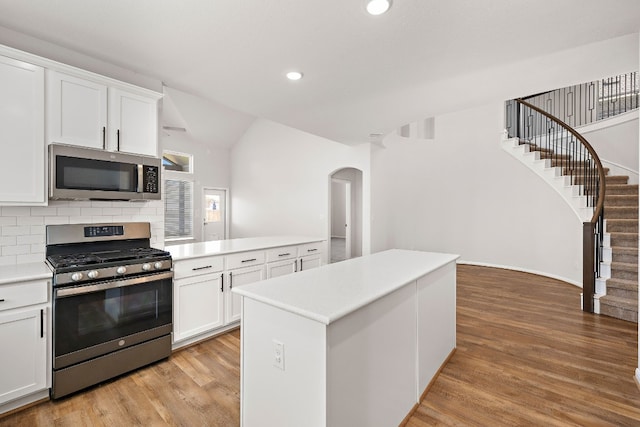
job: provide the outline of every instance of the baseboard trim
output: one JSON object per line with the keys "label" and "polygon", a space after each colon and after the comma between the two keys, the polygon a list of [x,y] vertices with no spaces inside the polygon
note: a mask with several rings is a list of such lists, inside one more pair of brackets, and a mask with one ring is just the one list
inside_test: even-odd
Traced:
{"label": "baseboard trim", "polygon": [[478,262],[462,260],[458,260],[457,263],[461,264],[479,266],[497,268],[503,269],[523,272],[542,276],[562,281],[568,283],[577,287],[582,288],[582,283],[560,276],[548,273],[530,269],[519,267],[488,263],[482,262]]}

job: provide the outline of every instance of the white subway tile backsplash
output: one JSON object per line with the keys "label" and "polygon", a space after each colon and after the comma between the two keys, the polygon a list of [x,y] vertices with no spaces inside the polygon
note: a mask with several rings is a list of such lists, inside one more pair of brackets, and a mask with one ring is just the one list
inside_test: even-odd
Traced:
{"label": "white subway tile backsplash", "polygon": [[21,216],[29,216],[31,211],[31,207],[19,207],[5,206],[1,208],[2,210],[2,216],[12,216],[16,217]]}
{"label": "white subway tile backsplash", "polygon": [[46,207],[34,207],[30,208],[30,215],[35,217],[36,216],[55,216],[57,213],[57,208],[55,207],[48,206]]}
{"label": "white subway tile backsplash", "polygon": [[30,234],[30,227],[28,226],[2,226],[1,229],[1,234],[4,236],[12,236],[25,235]]}
{"label": "white subway tile backsplash", "polygon": [[29,245],[17,245],[13,246],[3,246],[1,252],[2,256],[27,254],[31,253],[31,246]]}
{"label": "white subway tile backsplash", "polygon": [[0,227],[3,226],[17,225],[17,217],[15,216],[7,216],[9,217],[0,216]]}
{"label": "white subway tile backsplash", "polygon": [[40,225],[44,224],[44,217],[40,216],[20,216],[22,217],[17,217],[17,224],[15,224],[19,226],[22,225]]}
{"label": "white subway tile backsplash", "polygon": [[80,216],[81,210],[81,208],[77,207],[60,207],[58,208],[57,209],[57,215],[62,216],[70,216],[68,217],[76,216]]}
{"label": "white subway tile backsplash", "polygon": [[142,203],[136,203],[117,201],[50,201],[49,206],[39,207],[11,207],[5,206],[0,208],[0,265],[10,265],[44,261],[45,257],[46,225],[77,223],[143,222],[150,222],[152,235],[151,240],[152,247],[164,248],[164,205],[162,201],[153,201]]}
{"label": "white subway tile backsplash", "polygon": [[43,235],[19,235],[21,236],[16,236],[17,238],[15,243],[14,244],[22,245],[23,244],[44,244],[45,242],[45,236]]}

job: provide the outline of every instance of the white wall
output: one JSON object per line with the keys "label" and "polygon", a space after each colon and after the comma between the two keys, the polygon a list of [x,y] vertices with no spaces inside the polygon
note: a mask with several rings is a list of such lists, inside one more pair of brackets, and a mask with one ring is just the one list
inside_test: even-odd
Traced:
{"label": "white wall", "polygon": [[638,174],[638,169],[639,143],[640,139],[639,135],[638,110],[634,112],[625,114],[626,121],[620,120],[624,117],[618,117],[605,120],[589,126],[582,127],[577,129],[595,149],[603,163],[611,162]]}
{"label": "white wall", "polygon": [[369,242],[369,145],[350,147],[263,119],[257,119],[231,150],[232,224],[232,237],[264,236],[281,234],[329,237],[329,197],[330,175],[336,170],[347,167],[353,167],[363,171],[363,190],[364,220],[363,251],[368,254]]}
{"label": "white wall", "polygon": [[461,254],[461,261],[504,266],[544,273],[576,283],[581,283],[582,253],[581,224],[559,195],[533,173],[502,150],[499,145],[504,105],[498,103],[436,117],[437,133],[435,140],[407,140],[397,136],[388,137],[385,141],[386,149],[376,149],[372,155],[372,251],[378,251],[394,247]]}

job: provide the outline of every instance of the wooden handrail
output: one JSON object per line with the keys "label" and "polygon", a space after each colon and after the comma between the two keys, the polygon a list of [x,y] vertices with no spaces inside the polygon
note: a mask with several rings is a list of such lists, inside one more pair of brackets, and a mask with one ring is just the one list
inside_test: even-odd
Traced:
{"label": "wooden handrail", "polygon": [[515,100],[515,101],[541,114],[560,125],[575,137],[588,151],[595,162],[600,182],[596,205],[591,220],[589,221],[591,224],[595,224],[602,212],[604,206],[605,190],[605,175],[603,166],[598,156],[592,146],[582,136],[566,123],[535,106],[519,98]]}

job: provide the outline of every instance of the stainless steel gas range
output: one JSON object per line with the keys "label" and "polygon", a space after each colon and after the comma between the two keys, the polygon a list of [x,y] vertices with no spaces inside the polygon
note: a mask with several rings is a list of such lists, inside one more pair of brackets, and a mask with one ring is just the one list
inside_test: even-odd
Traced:
{"label": "stainless steel gas range", "polygon": [[128,223],[49,225],[46,230],[46,259],[53,272],[53,371],[51,397],[58,398],[162,359],[171,354],[172,311],[172,259],[168,252],[150,247],[150,223]]}

